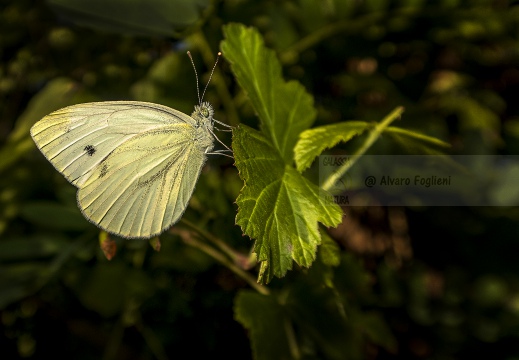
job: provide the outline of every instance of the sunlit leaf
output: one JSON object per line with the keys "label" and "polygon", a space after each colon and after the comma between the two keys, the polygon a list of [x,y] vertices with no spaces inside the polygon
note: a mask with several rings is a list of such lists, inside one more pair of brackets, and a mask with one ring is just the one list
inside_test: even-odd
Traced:
{"label": "sunlit leaf", "polygon": [[[299,140],[294,149],[297,169],[301,172],[308,168],[312,163],[325,149],[332,148],[341,142],[346,142],[370,129],[373,125],[370,123],[359,121],[347,121],[336,124],[323,126],[307,130],[301,133]],[[391,126],[385,129],[384,133],[388,134],[403,147],[407,149],[414,154],[443,154],[441,150],[450,147],[450,144],[436,138],[422,134],[418,132]]]}
{"label": "sunlit leaf", "polygon": [[255,29],[236,24],[231,24],[223,27],[225,38],[221,45],[226,60],[230,62],[232,70],[238,82],[249,98],[260,119],[262,130],[269,136],[274,148],[278,150],[282,158],[286,163],[291,164],[293,160],[293,150],[300,132],[311,126],[315,119],[316,115],[312,96],[308,94],[302,85],[294,81],[285,82],[282,77],[280,64],[273,50],[267,49],[261,36]]}
{"label": "sunlit leaf", "polygon": [[340,250],[339,246],[327,233],[323,232],[322,235],[322,243],[319,249],[319,255],[322,261],[325,265],[332,266],[338,266],[340,263]]}
{"label": "sunlit leaf", "polygon": [[292,259],[300,265],[308,267],[315,260],[316,248],[321,242],[318,226],[318,221],[327,226],[336,226],[342,219],[342,211],[338,206],[329,200],[319,188],[301,175],[292,167],[285,164],[268,139],[259,132],[245,126],[241,126],[233,131],[233,145],[236,165],[245,184],[236,202],[239,207],[236,221],[247,235],[255,239],[254,249],[260,262],[267,261],[267,267],[262,280],[268,282],[274,276],[282,277],[292,266]]}
{"label": "sunlit leaf", "polygon": [[301,172],[310,166],[317,156],[319,156],[325,149],[334,147],[340,142],[346,142],[361,134],[371,126],[369,123],[360,121],[349,121],[336,124],[323,126],[307,130],[301,133],[299,140],[295,147],[295,158],[297,169]]}

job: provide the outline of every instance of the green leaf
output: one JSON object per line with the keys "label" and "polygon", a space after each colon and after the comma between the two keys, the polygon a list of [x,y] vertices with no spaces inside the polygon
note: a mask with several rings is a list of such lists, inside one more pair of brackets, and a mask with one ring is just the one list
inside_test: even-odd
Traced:
{"label": "green leaf", "polygon": [[91,228],[91,226],[87,220],[81,215],[81,213],[77,207],[71,207],[51,202],[40,201],[42,202],[34,202],[25,204],[21,209],[21,216],[28,221],[47,227],[62,230],[85,230]]}
{"label": "green leaf", "polygon": [[115,262],[113,263],[98,263],[93,270],[85,274],[86,276],[81,280],[80,284],[70,284],[73,290],[77,292],[78,297],[84,306],[89,309],[95,311],[102,316],[109,317],[116,315],[120,311],[123,306],[125,295],[125,280],[128,270],[122,262]]}
{"label": "green leaf", "polygon": [[[373,290],[373,285],[371,277],[357,257],[350,254],[343,254],[340,260],[340,265],[333,268],[333,274],[330,278],[327,272],[329,267],[324,266],[319,262],[303,275],[290,285],[284,306],[300,338],[311,339],[315,344],[316,353],[321,354],[318,358],[335,359],[344,359],[344,354],[348,354],[348,359],[361,359],[365,358],[364,348],[367,340],[381,346],[390,351],[396,350],[396,341],[383,317],[374,311],[367,311],[364,305],[371,304],[376,296]],[[323,282],[328,287],[323,287]]]}
{"label": "green leaf", "polygon": [[[373,127],[372,123],[360,121],[349,121],[336,124],[323,126],[307,130],[301,133],[294,150],[297,169],[301,172],[310,166],[315,159],[326,149],[334,147],[340,142],[347,142],[354,137],[359,135]],[[424,154],[443,154],[438,148],[447,148],[451,145],[436,138],[412,131],[396,127],[387,127],[383,132],[390,135],[395,141],[400,143],[405,148],[414,153]]]}
{"label": "green leaf", "polygon": [[342,212],[339,206],[333,203],[325,193],[295,170],[292,166],[286,165],[268,139],[259,132],[248,127],[241,125],[233,131],[233,146],[236,165],[245,185],[236,201],[239,207],[236,222],[249,237],[256,239],[253,250],[257,255],[258,261],[263,262],[263,272],[260,281],[269,282],[274,275],[280,277],[284,276],[287,270],[292,269],[292,259],[300,265],[307,267],[315,260],[316,248],[321,242],[318,226],[318,221],[327,226],[336,226],[342,221]]}
{"label": "green leaf", "polygon": [[[40,289],[52,278],[56,275],[67,261],[73,254],[77,254],[80,248],[85,242],[77,241],[72,243],[68,242],[59,247],[59,249],[51,262],[46,262],[26,261],[34,255],[39,256],[43,253],[37,250],[35,254],[31,254],[31,250],[25,253],[19,251],[16,255],[26,258],[24,262],[15,262],[0,266],[0,298],[0,309],[13,302],[17,301],[34,293]],[[11,260],[17,260],[12,256],[4,255],[2,259]],[[29,246],[34,246],[27,243],[34,242],[26,240],[24,245]],[[47,253],[54,252],[52,248],[50,251],[45,250]],[[9,250],[5,248],[1,250]]]}
{"label": "green leaf", "polygon": [[312,267],[307,273],[315,273],[310,277],[300,277],[297,282],[291,285],[287,294],[286,305],[287,310],[300,338],[305,339],[304,343],[311,343],[315,358],[333,360],[348,359],[359,360],[363,358],[361,352],[363,342],[363,335],[359,328],[355,327],[351,320],[351,316],[356,309],[354,305],[343,300],[333,287],[325,287],[315,281],[315,275],[316,267]]}
{"label": "green leaf", "polygon": [[359,312],[358,314],[360,318],[358,322],[369,339],[374,343],[385,348],[387,350],[391,351],[395,351],[397,347],[397,342],[395,338],[390,329],[380,314],[373,312]]}
{"label": "green leaf", "polygon": [[[149,71],[147,76],[152,82],[163,85],[173,84],[180,75],[179,73],[183,70],[181,61],[180,54],[176,52],[173,52],[166,55],[154,62]],[[181,55],[185,58],[185,53]]]}
{"label": "green leaf", "polygon": [[68,243],[65,237],[58,235],[39,235],[30,238],[24,237],[20,237],[4,239],[0,243],[0,261],[7,261],[24,260],[42,258],[58,254]]}
{"label": "green leaf", "polygon": [[78,274],[69,279],[69,286],[74,290],[85,307],[94,311],[105,317],[112,317],[120,312],[130,299],[138,303],[152,296],[155,290],[152,280],[144,273],[138,270],[127,267],[123,262],[110,262],[98,263],[92,270],[84,272],[82,277]]}
{"label": "green leaf", "polygon": [[360,135],[373,125],[369,123],[361,121],[349,121],[336,124],[323,126],[304,131],[300,135],[294,150],[297,169],[301,172],[310,166],[317,156],[319,156],[325,149],[334,147],[340,142],[346,142],[350,140],[354,137]]}
{"label": "green leaf", "polygon": [[341,209],[326,198],[319,188],[302,177],[292,166],[295,146],[299,133],[312,125],[316,115],[312,97],[307,93],[302,85],[294,81],[286,82],[282,79],[281,67],[273,51],[266,48],[260,35],[256,30],[237,24],[231,24],[224,27],[225,39],[220,46],[229,62],[239,84],[246,92],[259,116],[262,130],[266,136],[246,127],[239,128],[234,132],[233,145],[237,167],[246,184],[237,200],[239,209],[236,221],[247,235],[256,240],[254,250],[261,265],[259,281],[268,282],[275,276],[281,277],[291,268],[293,260],[302,266],[310,266],[315,259],[316,248],[321,242],[317,222],[321,222],[327,226],[336,226],[341,220]]}
{"label": "green leaf", "polygon": [[340,264],[340,250],[339,246],[327,233],[323,232],[322,235],[322,243],[319,249],[319,255],[322,261],[325,265],[336,267]]}
{"label": "green leaf", "polygon": [[4,309],[9,304],[19,300],[37,291],[41,286],[41,278],[46,277],[49,272],[48,264],[40,262],[34,262],[24,261],[26,262],[3,265],[0,266],[0,287],[2,290],[0,293],[0,309]]}
{"label": "green leaf", "polygon": [[470,130],[474,129],[499,131],[501,123],[498,116],[494,111],[483,104],[479,101],[468,96],[447,96],[441,99],[440,105],[447,110],[454,112],[457,114],[460,120],[460,126],[461,130]]}
{"label": "green leaf", "polygon": [[238,293],[235,299],[234,311],[236,320],[242,324],[250,333],[252,348],[255,360],[285,359],[289,359],[293,358],[290,353],[285,328],[286,317],[281,306],[274,298],[256,293],[252,291],[245,290]]}
{"label": "green leaf", "polygon": [[310,127],[314,122],[316,115],[312,96],[307,93],[302,85],[295,81],[285,82],[282,77],[280,64],[273,50],[268,49],[264,46],[264,42],[257,30],[238,24],[230,24],[223,27],[225,39],[220,46],[226,58],[231,64],[231,68],[238,82],[247,94],[261,121],[261,128],[269,137],[274,147],[278,151],[285,162],[291,164],[293,160],[293,150],[300,132]]}
{"label": "green leaf", "polygon": [[500,166],[499,175],[493,174],[491,176],[494,180],[493,184],[489,188],[488,195],[493,204],[498,204],[501,206],[514,206],[511,204],[516,204],[519,199],[519,188],[517,185],[517,179],[519,179],[519,164],[509,163],[508,164]]}
{"label": "green leaf", "polygon": [[208,6],[209,1],[205,0],[91,0],[87,1],[81,0],[49,0],[49,5],[60,17],[78,25],[101,30],[131,35],[156,36],[175,36],[175,29],[190,26],[200,18],[200,10]]}

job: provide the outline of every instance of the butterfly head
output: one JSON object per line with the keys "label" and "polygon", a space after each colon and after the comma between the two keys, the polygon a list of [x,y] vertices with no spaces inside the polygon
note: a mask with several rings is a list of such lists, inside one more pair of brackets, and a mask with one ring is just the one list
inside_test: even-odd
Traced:
{"label": "butterfly head", "polygon": [[199,105],[196,105],[193,114],[190,116],[193,118],[201,125],[203,124],[206,125],[212,125],[213,121],[214,110],[212,106],[209,102],[203,102]]}

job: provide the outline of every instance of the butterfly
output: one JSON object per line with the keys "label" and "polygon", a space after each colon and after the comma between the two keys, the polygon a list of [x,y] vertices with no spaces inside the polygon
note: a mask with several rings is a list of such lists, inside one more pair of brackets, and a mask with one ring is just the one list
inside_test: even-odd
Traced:
{"label": "butterfly", "polygon": [[69,106],[51,113],[36,123],[29,132],[38,148],[59,172],[78,189],[77,194],[78,207],[86,218],[107,232],[126,238],[150,238],[160,234],[179,220],[186,209],[208,154],[222,154],[231,150],[222,143],[226,149],[213,151],[214,139],[220,141],[213,132],[215,122],[228,127],[213,118],[214,110],[210,103],[201,101],[199,95],[199,102],[190,116],[172,108],[152,103],[133,101],[92,102]]}

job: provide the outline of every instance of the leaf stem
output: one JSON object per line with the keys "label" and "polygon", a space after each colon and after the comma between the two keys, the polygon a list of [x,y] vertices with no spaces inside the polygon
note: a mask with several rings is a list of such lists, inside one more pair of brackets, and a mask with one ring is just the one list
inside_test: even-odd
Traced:
{"label": "leaf stem", "polygon": [[360,148],[353,153],[351,161],[345,162],[338,170],[333,172],[324,182],[322,186],[323,191],[331,189],[336,182],[353,166],[360,157],[365,154],[368,149],[377,141],[380,136],[391,123],[401,116],[404,110],[404,107],[397,107],[380,122],[375,125]]}
{"label": "leaf stem", "polygon": [[409,130],[396,127],[389,127],[386,132],[390,133],[405,136],[405,137],[415,139],[422,142],[426,143],[429,145],[446,148],[450,148],[452,145],[437,138],[420,133],[416,131]]}
{"label": "leaf stem", "polygon": [[167,360],[169,359],[160,339],[158,337],[151,329],[147,327],[142,323],[141,319],[135,323],[136,329],[140,332],[153,355],[156,359],[161,360]]}
{"label": "leaf stem", "polygon": [[293,359],[301,359],[301,354],[297,341],[296,337],[291,321],[287,318],[285,317],[283,322],[286,335],[287,335],[287,340],[290,352]]}
{"label": "leaf stem", "polygon": [[124,334],[125,328],[122,319],[122,313],[118,320],[115,324],[110,334],[102,356],[102,360],[111,360],[116,359],[117,353],[121,345]]}
{"label": "leaf stem", "polygon": [[221,240],[217,237],[208,232],[189,221],[185,219],[181,219],[181,222],[197,232],[203,237],[212,243],[224,253],[237,265],[242,269],[247,270],[255,266],[256,264],[256,257],[244,254],[234,249]]}
{"label": "leaf stem", "polygon": [[234,263],[232,262],[220,252],[214,248],[196,239],[193,232],[186,230],[176,229],[175,233],[179,235],[185,243],[198,249],[202,251],[222,264],[244,280],[253,288],[260,293],[264,295],[269,295],[270,291],[268,288],[258,284],[252,276]]}

